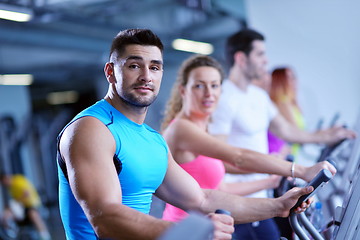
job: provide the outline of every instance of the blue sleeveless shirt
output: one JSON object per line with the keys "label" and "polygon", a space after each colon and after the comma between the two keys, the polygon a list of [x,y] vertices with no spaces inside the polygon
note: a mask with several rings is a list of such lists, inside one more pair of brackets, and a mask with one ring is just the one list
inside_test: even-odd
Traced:
{"label": "blue sleeveless shirt", "polygon": [[[165,141],[160,134],[145,124],[138,124],[130,120],[105,100],[101,100],[78,114],[70,122],[59,134],[58,141],[66,127],[78,119],[87,116],[91,116],[97,118],[107,127],[114,137],[116,144],[116,151],[113,158],[114,166],[117,170],[121,185],[122,197],[122,204],[146,214],[150,211],[152,195],[163,181],[167,169],[168,149]],[[77,240],[81,239],[88,240],[97,239],[95,233],[85,215],[82,209],[74,197],[67,178],[66,167],[65,163],[60,154],[59,145],[57,157],[59,182],[59,196],[60,212],[67,239]]]}

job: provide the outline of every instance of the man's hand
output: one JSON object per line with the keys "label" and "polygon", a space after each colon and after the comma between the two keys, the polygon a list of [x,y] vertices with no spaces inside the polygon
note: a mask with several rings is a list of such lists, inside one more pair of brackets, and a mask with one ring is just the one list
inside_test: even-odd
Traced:
{"label": "man's hand", "polygon": [[[279,215],[281,217],[288,217],[290,212],[290,210],[297,202],[299,198],[303,195],[305,195],[310,193],[315,189],[311,186],[307,187],[299,188],[297,187],[293,188],[288,191],[282,196],[276,199],[276,200],[280,201],[280,206],[281,204]],[[311,197],[308,201],[304,202],[296,209],[295,210],[296,213],[300,213],[305,211],[310,205],[312,201]]]}
{"label": "man's hand", "polygon": [[213,221],[214,225],[214,240],[228,240],[232,238],[232,234],[234,231],[234,220],[231,216],[224,214],[219,214],[211,213],[207,216]]}
{"label": "man's hand", "polygon": [[353,131],[341,126],[336,126],[338,127],[334,127],[323,130],[318,131],[314,134],[318,135],[320,141],[318,142],[324,143],[328,145],[332,145],[344,139],[352,139],[356,137],[356,133]]}
{"label": "man's hand", "polygon": [[334,176],[336,173],[336,168],[331,164],[327,161],[322,161],[310,167],[306,167],[304,172],[304,176],[300,177],[304,180],[308,182],[312,180],[322,169],[326,169],[329,170]]}

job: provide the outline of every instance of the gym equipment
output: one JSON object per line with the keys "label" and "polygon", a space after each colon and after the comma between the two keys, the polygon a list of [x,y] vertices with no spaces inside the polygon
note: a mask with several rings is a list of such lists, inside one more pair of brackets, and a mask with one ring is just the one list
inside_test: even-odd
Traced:
{"label": "gym equipment", "polygon": [[[294,179],[290,180],[289,181],[288,177],[282,177],[282,179],[280,181],[279,186],[275,189],[274,190],[274,198],[279,197],[281,196],[290,189],[296,186]],[[294,156],[290,154],[286,156],[286,160],[290,162],[294,162]]]}
{"label": "gym equipment", "polygon": [[342,140],[332,146],[328,146],[323,149],[321,158],[319,160],[326,160],[332,163],[337,169],[337,174],[331,180],[321,191],[317,191],[316,197],[323,205],[323,211],[325,219],[323,228],[320,233],[312,228],[312,224],[308,221],[306,212],[298,215],[291,213],[290,219],[294,230],[301,240],[309,238],[309,233],[312,239],[321,240],[325,239],[328,240],[356,240],[360,239],[360,139],[359,135],[360,131],[360,113],[353,129],[358,135],[356,139]]}
{"label": "gym equipment", "polygon": [[331,155],[334,150],[338,148],[341,144],[347,140],[348,139],[343,139],[341,140],[336,143],[332,145],[326,146],[321,150],[321,153],[317,161],[318,162],[325,161],[327,157],[328,158]]}
{"label": "gym equipment", "polygon": [[292,209],[293,210],[300,206],[302,202],[305,202],[324,186],[324,184],[328,182],[332,177],[332,175],[330,171],[326,169],[322,169],[306,186],[313,186],[314,188],[314,189],[311,193],[304,195],[299,198],[297,203],[296,203]]}
{"label": "gym equipment", "polygon": [[231,213],[228,211],[223,209],[218,209],[214,212],[218,214],[222,214],[229,215],[230,217]]}
{"label": "gym equipment", "polygon": [[342,172],[341,180],[339,184],[335,190],[341,189],[343,191],[337,191],[339,198],[343,199],[342,205],[338,204],[333,215],[333,220],[334,228],[332,236],[332,240],[340,240],[344,239],[349,240],[355,240],[360,239],[360,167],[360,111],[354,129],[358,135],[356,139],[352,140],[351,144],[352,148],[350,156],[345,165],[345,169]]}
{"label": "gym equipment", "polygon": [[360,239],[360,232],[359,228],[360,220],[360,184],[359,169],[358,165],[357,171],[358,173],[353,180],[353,182],[351,185],[351,189],[346,198],[342,206],[337,208],[335,212],[334,220],[334,224],[336,225],[334,232],[334,239],[337,240],[347,239],[352,240]]}
{"label": "gym equipment", "polygon": [[310,222],[303,211],[301,214],[296,214],[294,210],[301,205],[302,202],[306,201],[321,189],[324,185],[326,183],[332,178],[331,172],[325,169],[321,170],[317,176],[310,181],[306,186],[313,186],[314,190],[310,193],[302,196],[290,211],[289,221],[293,229],[300,240],[311,240],[303,230],[299,222],[303,225],[311,236],[316,240],[322,240],[324,239],[320,234]]}
{"label": "gym equipment", "polygon": [[[167,230],[158,240],[184,240],[182,239],[191,240],[208,240],[212,239],[212,235],[214,230],[214,227],[212,221],[204,215],[194,211],[190,211],[188,216],[177,224]],[[221,209],[217,209],[214,213],[230,215],[229,211]]]}

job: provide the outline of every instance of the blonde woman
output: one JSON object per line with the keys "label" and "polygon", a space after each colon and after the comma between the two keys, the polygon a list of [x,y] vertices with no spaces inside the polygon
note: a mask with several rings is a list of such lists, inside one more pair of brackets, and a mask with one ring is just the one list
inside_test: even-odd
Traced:
{"label": "blonde woman", "polygon": [[[178,77],[169,100],[162,125],[162,133],[176,161],[191,175],[196,179],[202,188],[213,189],[219,189],[233,194],[246,195],[264,189],[276,187],[279,181],[278,176],[270,176],[266,178],[245,183],[222,183],[225,171],[222,161],[228,162],[234,166],[228,171],[239,172],[251,172],[270,173],[285,176],[291,176],[293,167],[290,163],[272,156],[262,154],[252,151],[234,147],[210,135],[207,130],[211,115],[215,109],[221,93],[221,84],[224,77],[220,64],[214,59],[208,56],[196,55],[184,61],[178,73]],[[317,174],[320,169],[326,168],[335,173],[335,169],[329,164],[324,162],[311,167],[296,166],[294,175],[308,181]],[[167,203],[163,215],[163,219],[171,221],[178,221],[186,216],[185,212]]]}

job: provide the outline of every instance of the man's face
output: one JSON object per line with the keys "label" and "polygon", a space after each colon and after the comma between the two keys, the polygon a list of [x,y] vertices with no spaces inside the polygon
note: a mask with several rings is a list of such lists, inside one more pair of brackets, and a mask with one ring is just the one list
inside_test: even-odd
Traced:
{"label": "man's face", "polygon": [[264,41],[256,40],[254,40],[252,44],[253,46],[252,50],[247,58],[247,63],[244,71],[247,78],[247,79],[251,80],[255,78],[259,79],[259,78],[265,74],[266,70],[267,59],[265,50],[265,46]]}
{"label": "man's face", "polygon": [[159,48],[155,46],[145,46],[133,44],[126,46],[124,53],[120,56],[114,66],[114,72],[116,80],[116,91],[121,99],[128,104],[137,107],[146,107],[152,104],[152,103],[156,98],[158,94],[163,73],[163,61],[162,54]]}

